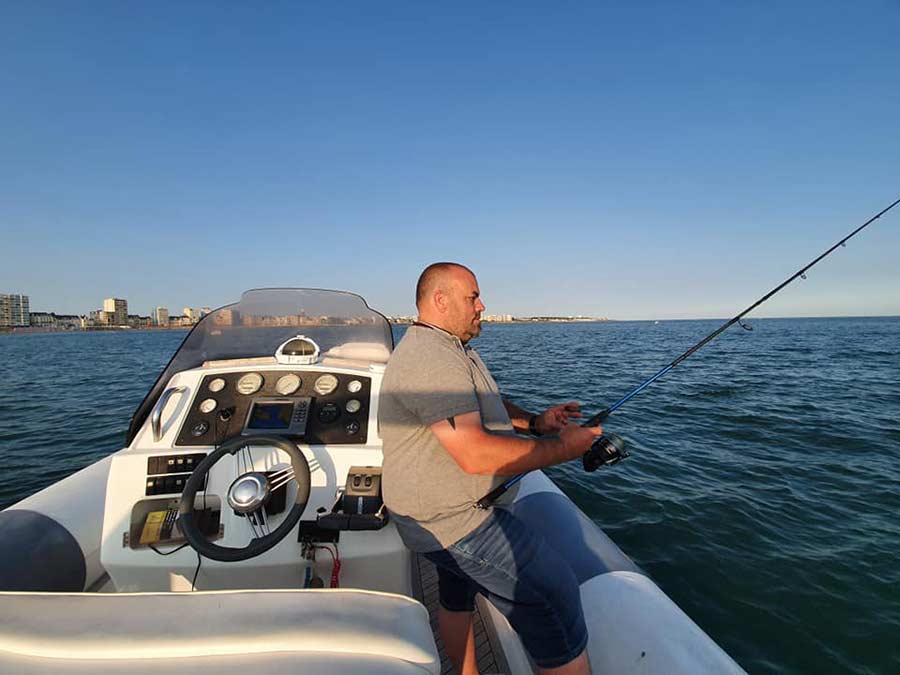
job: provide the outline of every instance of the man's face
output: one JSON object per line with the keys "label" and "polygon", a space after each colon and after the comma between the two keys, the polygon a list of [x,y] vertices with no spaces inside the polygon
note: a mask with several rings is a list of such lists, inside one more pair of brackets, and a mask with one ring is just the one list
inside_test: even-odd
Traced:
{"label": "man's face", "polygon": [[452,332],[464,343],[480,334],[481,326],[481,315],[485,308],[480,298],[480,292],[476,277],[466,270],[459,269],[454,271],[452,283],[448,287],[447,322]]}

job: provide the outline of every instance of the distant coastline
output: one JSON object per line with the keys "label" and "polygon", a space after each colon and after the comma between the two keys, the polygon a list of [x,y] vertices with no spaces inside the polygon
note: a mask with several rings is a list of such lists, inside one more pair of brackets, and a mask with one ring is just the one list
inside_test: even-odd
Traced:
{"label": "distant coastline", "polygon": [[[615,321],[615,320],[603,317],[565,316],[534,316],[529,317],[487,318],[482,318],[482,324],[489,324],[530,323],[594,323]],[[416,321],[415,317],[401,316],[403,317],[387,317],[389,322],[393,325],[410,325]]]}
{"label": "distant coastline", "polygon": [[17,335],[36,334],[73,334],[88,333],[123,332],[152,332],[175,331],[188,331],[192,326],[178,327],[159,327],[151,326],[147,327],[135,328],[128,326],[95,326],[83,328],[66,328],[50,326],[46,327],[38,327],[31,326],[27,327],[4,327],[0,328],[0,335],[8,335],[13,334]]}

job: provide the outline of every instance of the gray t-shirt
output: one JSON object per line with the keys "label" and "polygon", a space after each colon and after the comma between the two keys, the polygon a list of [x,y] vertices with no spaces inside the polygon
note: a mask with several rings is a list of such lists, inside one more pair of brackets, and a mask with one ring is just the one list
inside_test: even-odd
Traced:
{"label": "gray t-shirt", "polygon": [[[474,508],[474,503],[509,476],[470,475],[464,472],[428,427],[435,422],[475,410],[480,411],[483,426],[492,433],[515,434],[496,383],[474,349],[464,346],[458,338],[440,329],[414,325],[410,327],[393,352],[387,365],[381,389],[378,418],[384,451],[382,487],[385,502],[405,544],[414,551],[425,552],[445,548],[478,527],[489,516],[489,511]],[[504,503],[513,497],[512,491],[504,495]]]}

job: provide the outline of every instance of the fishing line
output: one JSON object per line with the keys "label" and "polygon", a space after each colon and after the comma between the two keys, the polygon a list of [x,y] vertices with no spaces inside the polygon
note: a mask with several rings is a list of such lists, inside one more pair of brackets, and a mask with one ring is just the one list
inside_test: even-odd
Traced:
{"label": "fishing line", "polygon": [[[736,323],[749,332],[753,328],[742,321],[743,317],[773,296],[799,277],[805,280],[807,271],[838,248],[846,246],[846,242],[883,215],[900,203],[898,199],[872,217],[787,279],[737,315],[730,319],[632,390],[612,405],[589,418],[582,426],[596,426],[602,423],[616,410],[628,401]],[[629,456],[623,439],[614,433],[609,433],[597,437],[590,449],[583,457],[583,464],[585,471],[591,472],[604,465],[616,464]],[[476,502],[475,507],[481,509],[489,508],[498,498],[527,475],[523,473],[509,479]]]}

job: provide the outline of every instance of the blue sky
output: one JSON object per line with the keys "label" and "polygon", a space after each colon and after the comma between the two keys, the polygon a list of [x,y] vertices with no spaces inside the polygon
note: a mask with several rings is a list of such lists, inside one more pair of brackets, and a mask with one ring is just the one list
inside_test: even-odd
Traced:
{"label": "blue sky", "polygon": [[[386,313],[412,313],[414,280],[425,263],[445,259],[463,261],[477,272],[489,313],[584,314],[623,318],[731,317],[900,195],[900,2],[825,2],[424,3],[4,3],[0,18],[0,292],[27,293],[33,309],[86,313],[111,295],[128,298],[130,311],[226,304],[253,286],[307,286],[352,289]],[[757,311],[756,316],[900,314],[900,206]]]}

